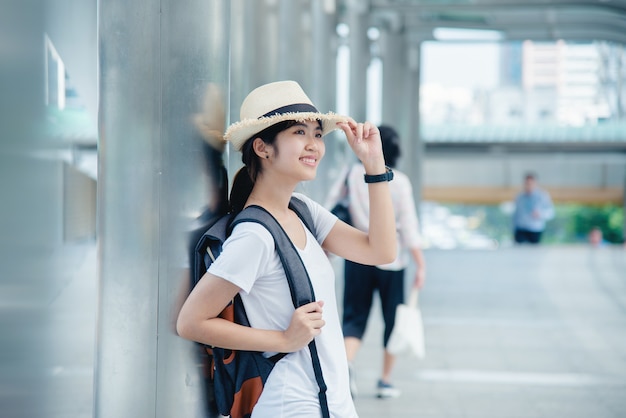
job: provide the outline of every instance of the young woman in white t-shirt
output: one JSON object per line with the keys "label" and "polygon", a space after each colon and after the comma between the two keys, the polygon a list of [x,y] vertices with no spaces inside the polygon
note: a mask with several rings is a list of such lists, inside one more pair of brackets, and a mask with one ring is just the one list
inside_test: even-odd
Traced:
{"label": "young woman in white t-shirt", "polygon": [[[230,198],[231,212],[237,212],[250,205],[259,205],[271,213],[281,225],[299,252],[312,282],[317,301],[294,309],[284,271],[275,249],[271,234],[260,225],[252,223],[238,224],[224,244],[222,253],[189,295],[180,312],[176,330],[184,338],[210,345],[233,349],[263,351],[269,356],[275,353],[289,353],[276,364],[253,411],[253,417],[320,417],[318,390],[307,345],[315,337],[327,391],[329,411],[332,417],[348,418],[357,416],[349,390],[347,362],[337,308],[334,273],[324,251],[364,264],[386,264],[396,258],[395,223],[388,182],[393,176],[385,166],[379,131],[375,125],[330,113],[320,114],[297,83],[289,80],[264,85],[252,91],[242,103],[240,121],[230,126],[224,136],[242,155],[244,166],[235,176]],[[334,129],[343,130],[353,151],[365,168],[370,204],[369,232],[362,232],[340,221],[322,206],[303,195],[296,194],[310,209],[315,227],[315,237],[288,206],[298,182],[314,179],[325,149],[323,136]],[[245,327],[216,317],[238,292],[241,296],[252,327]]]}

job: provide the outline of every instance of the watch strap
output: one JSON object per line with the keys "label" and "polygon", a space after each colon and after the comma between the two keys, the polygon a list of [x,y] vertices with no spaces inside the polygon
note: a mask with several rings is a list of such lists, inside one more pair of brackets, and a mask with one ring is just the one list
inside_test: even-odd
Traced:
{"label": "watch strap", "polygon": [[364,175],[364,179],[365,183],[375,183],[387,181],[391,181],[393,179],[394,175],[392,169],[386,165],[386,169],[385,173],[376,175],[370,175],[366,174]]}

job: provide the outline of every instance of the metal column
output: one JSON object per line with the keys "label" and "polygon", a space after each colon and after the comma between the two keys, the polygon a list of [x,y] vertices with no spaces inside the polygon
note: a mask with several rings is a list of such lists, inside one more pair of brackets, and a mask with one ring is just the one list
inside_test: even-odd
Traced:
{"label": "metal column", "polygon": [[312,26],[311,30],[312,44],[312,51],[311,55],[313,59],[311,66],[312,70],[309,97],[321,112],[336,111],[336,61],[338,41],[337,42],[336,27],[337,23],[336,18],[334,1],[311,1],[312,15]]}
{"label": "metal column", "polygon": [[391,26],[381,32],[381,48],[383,63],[383,123],[388,124],[397,129],[401,137],[402,145],[402,155],[398,168],[406,173],[412,181],[414,196],[418,209],[421,199],[422,191],[422,171],[424,148],[420,135],[420,43],[416,40],[411,39],[409,34],[399,28]]}
{"label": "metal column", "polygon": [[[336,32],[337,21],[334,1],[311,1],[311,26],[309,30],[309,36],[311,40],[310,65],[310,81],[305,88],[312,101],[321,112],[336,111],[336,80],[338,38]],[[345,145],[345,141],[335,140],[338,135],[344,135],[336,132],[331,134],[326,141],[326,154],[319,168],[316,181],[306,185],[306,193],[313,198],[320,202],[324,202],[329,189],[336,179],[337,157],[341,152],[340,146]]]}
{"label": "metal column", "polygon": [[422,168],[424,161],[424,144],[421,137],[420,126],[420,57],[421,45],[419,41],[410,39],[407,50],[408,73],[407,88],[409,96],[408,109],[410,113],[409,118],[409,141],[406,148],[406,152],[404,160],[406,171],[412,181],[414,198],[418,212],[422,198],[422,189],[423,185]]}
{"label": "metal column", "polygon": [[95,388],[95,418],[204,416],[200,375],[194,356],[194,345],[177,337],[173,329],[179,302],[189,288],[185,270],[187,263],[187,230],[194,216],[205,207],[213,205],[215,181],[211,181],[213,159],[204,159],[202,155],[210,155],[202,139],[211,128],[223,131],[228,77],[229,1],[191,1],[182,7],[176,1],[134,2],[111,0],[99,3],[100,87],[99,125],[100,133],[98,212],[100,283]]}
{"label": "metal column", "polygon": [[[406,38],[404,32],[400,30],[394,30],[390,28],[381,28],[381,37],[380,41],[381,49],[381,56],[383,65],[382,108],[382,123],[389,125],[395,128],[399,133],[403,142],[403,150],[406,150],[406,142],[412,139],[409,124],[410,126],[409,97],[407,87],[408,79],[406,45]],[[400,163],[403,169],[406,163],[404,158]]]}
{"label": "metal column", "polygon": [[348,8],[349,41],[350,57],[350,79],[349,98],[350,116],[359,121],[365,121],[367,114],[367,69],[370,61],[369,40],[367,36],[368,25],[367,2],[350,1]]}

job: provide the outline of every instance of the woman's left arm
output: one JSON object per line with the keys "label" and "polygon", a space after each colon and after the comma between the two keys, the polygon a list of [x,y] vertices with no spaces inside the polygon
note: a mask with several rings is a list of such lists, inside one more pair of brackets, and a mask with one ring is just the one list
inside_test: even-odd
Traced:
{"label": "woman's left arm", "polygon": [[[396,231],[394,211],[388,182],[368,183],[369,201],[369,229],[367,233],[361,231],[338,220],[324,241],[323,245],[326,250],[346,259],[363,264],[374,265],[390,263],[395,259],[397,254]],[[383,174],[386,170],[379,131],[376,126],[368,122],[358,123],[351,119],[347,122],[338,124],[346,135],[351,147],[365,168],[366,174],[371,175]]]}

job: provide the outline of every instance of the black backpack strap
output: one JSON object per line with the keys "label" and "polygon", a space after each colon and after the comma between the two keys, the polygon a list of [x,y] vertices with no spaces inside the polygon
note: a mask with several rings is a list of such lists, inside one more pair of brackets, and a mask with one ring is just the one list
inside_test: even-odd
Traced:
{"label": "black backpack strap", "polygon": [[292,196],[290,201],[289,208],[293,210],[299,217],[303,222],[309,231],[317,238],[316,228],[315,227],[311,213],[306,203],[296,197]]}
{"label": "black backpack strap", "polygon": [[[292,301],[296,308],[315,300],[314,291],[307,271],[294,245],[280,224],[270,213],[260,206],[249,206],[236,216],[232,223],[231,228],[242,222],[255,222],[264,226],[273,236],[278,254],[284,268],[290,290]],[[330,418],[326,392],[327,388],[323,376],[315,340],[313,339],[309,344],[314,370],[319,389],[318,397],[320,402],[323,418]],[[305,203],[293,197],[290,206],[296,201],[305,206],[297,209],[292,208],[301,218],[307,227],[312,231],[307,224],[313,225],[312,217]],[[308,216],[308,220],[303,219],[302,214]]]}
{"label": "black backpack strap", "polygon": [[242,222],[253,222],[261,224],[270,232],[274,239],[276,249],[285,271],[290,290],[293,305],[297,308],[315,300],[313,289],[307,272],[294,245],[291,241],[282,227],[271,214],[262,207],[253,205],[247,207],[235,217],[231,225],[231,228]]}

